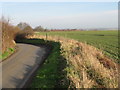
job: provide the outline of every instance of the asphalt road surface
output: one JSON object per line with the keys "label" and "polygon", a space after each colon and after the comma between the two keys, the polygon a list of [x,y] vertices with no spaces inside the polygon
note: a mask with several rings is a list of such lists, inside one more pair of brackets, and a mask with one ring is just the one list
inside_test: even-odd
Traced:
{"label": "asphalt road surface", "polygon": [[47,55],[45,54],[49,52],[46,52],[46,47],[41,46],[37,46],[28,44],[17,44],[17,45],[19,48],[19,50],[14,54],[6,60],[2,62],[2,88],[22,88],[27,81],[33,73],[39,66],[43,61],[45,56]]}

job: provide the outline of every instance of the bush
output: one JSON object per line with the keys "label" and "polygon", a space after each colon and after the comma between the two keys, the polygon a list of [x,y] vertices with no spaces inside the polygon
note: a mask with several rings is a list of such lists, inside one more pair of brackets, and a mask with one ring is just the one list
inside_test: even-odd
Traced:
{"label": "bush", "polygon": [[29,26],[25,27],[24,29],[17,33],[15,40],[16,39],[20,39],[25,38],[30,35],[34,35],[32,34],[34,33],[32,28]]}
{"label": "bush", "polygon": [[2,53],[3,53],[9,48],[14,48],[15,47],[15,43],[14,38],[15,40],[16,34],[21,30],[19,28],[14,26],[9,23],[9,20],[7,20],[2,17],[1,21],[0,19],[0,23],[2,26]]}

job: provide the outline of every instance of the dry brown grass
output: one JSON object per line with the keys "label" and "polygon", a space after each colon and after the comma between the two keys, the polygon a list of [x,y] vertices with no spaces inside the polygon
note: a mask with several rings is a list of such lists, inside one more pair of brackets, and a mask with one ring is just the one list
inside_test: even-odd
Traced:
{"label": "dry brown grass", "polygon": [[[70,86],[71,88],[74,84],[74,87],[79,88],[118,88],[118,71],[117,64],[113,62],[112,61],[112,60],[103,55],[102,51],[99,50],[92,46],[88,45],[87,44],[76,41],[77,40],[68,39],[61,37],[53,36],[55,37],[49,36],[48,35],[47,39],[50,40],[55,41],[59,41],[61,44],[61,51],[62,55],[67,61],[67,65],[68,65],[66,69],[65,69],[67,72],[67,76],[70,80],[71,81]],[[41,36],[36,35],[27,38],[39,38],[46,39],[46,38],[45,36]]]}

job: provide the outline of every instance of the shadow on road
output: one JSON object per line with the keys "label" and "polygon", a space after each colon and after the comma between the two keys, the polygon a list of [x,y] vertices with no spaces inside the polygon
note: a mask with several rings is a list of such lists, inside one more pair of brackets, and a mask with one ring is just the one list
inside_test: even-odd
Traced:
{"label": "shadow on road", "polygon": [[[58,64],[56,68],[55,66],[54,69],[58,68],[57,69],[57,72],[53,74],[58,77],[53,78],[55,77],[45,78],[47,77],[45,77],[41,78],[47,81],[45,82],[50,81],[46,79],[50,79],[52,80],[56,79],[54,85],[54,87],[59,88],[67,88],[69,84],[69,80],[67,78],[67,73],[64,69],[66,68],[67,63],[64,57],[61,56],[60,49],[61,44],[59,42],[47,41],[43,39],[39,39],[35,38],[37,39],[20,39],[15,41],[18,43],[22,43],[34,45],[36,46],[45,48],[46,53],[45,54],[42,58],[42,62],[38,64],[38,62],[40,59],[41,58],[39,50],[36,54],[37,55],[36,59],[36,62],[39,66],[31,76],[27,82],[24,86],[26,89],[26,87],[30,87],[31,89],[31,86],[30,85],[38,82],[35,82],[34,78],[36,78],[37,72],[42,68],[40,68],[45,61],[52,52],[55,47],[58,46],[59,48],[59,57],[57,63],[58,61]],[[31,72],[31,70],[32,66],[28,65],[26,65],[26,69],[25,67],[26,72]],[[51,66],[47,65],[50,67],[46,67],[46,69],[44,73],[44,74],[49,76],[49,68],[53,66]],[[38,85],[40,84],[44,84],[41,79],[39,79],[39,83],[40,81],[42,82],[37,84],[37,85],[32,85],[32,88],[40,87]],[[15,78],[11,79],[15,82],[19,81],[19,79]],[[45,85],[45,86],[49,88],[49,85]],[[48,61],[46,62],[50,62],[52,61]],[[26,74],[25,76],[27,76]],[[54,55],[53,56],[54,58]],[[51,71],[52,73],[52,70]]]}

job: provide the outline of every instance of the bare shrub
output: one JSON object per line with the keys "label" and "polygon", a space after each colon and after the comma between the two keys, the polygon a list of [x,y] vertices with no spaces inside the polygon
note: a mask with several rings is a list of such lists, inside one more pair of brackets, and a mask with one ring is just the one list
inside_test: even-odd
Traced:
{"label": "bare shrub", "polygon": [[14,48],[15,47],[15,43],[14,38],[15,38],[17,33],[20,31],[19,28],[14,26],[9,23],[9,20],[7,20],[3,18],[2,18],[0,22],[2,26],[2,53],[3,53],[9,48]]}

